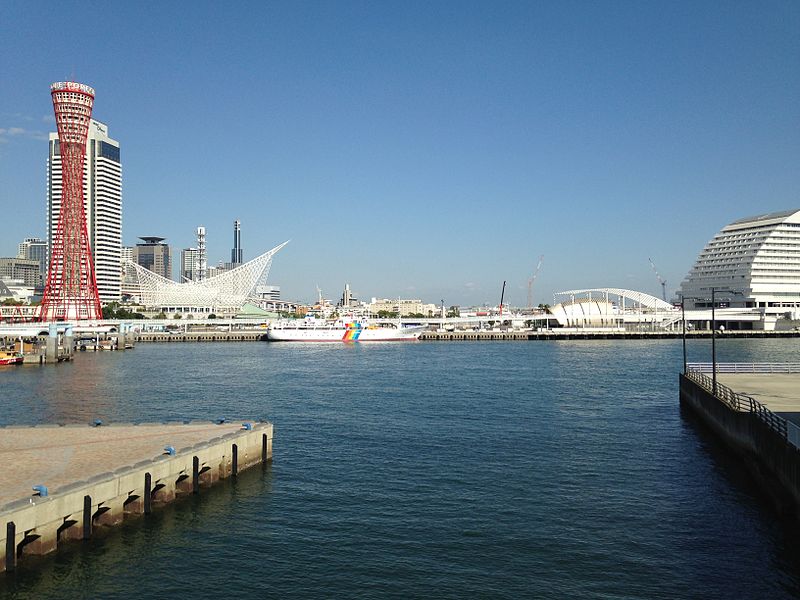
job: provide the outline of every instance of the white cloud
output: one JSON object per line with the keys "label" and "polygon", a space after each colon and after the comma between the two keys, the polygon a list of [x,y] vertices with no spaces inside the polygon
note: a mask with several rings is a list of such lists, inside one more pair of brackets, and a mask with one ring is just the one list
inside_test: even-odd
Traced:
{"label": "white cloud", "polygon": [[5,128],[0,128],[0,143],[8,143],[11,138],[17,138],[30,139],[42,141],[48,140],[48,134],[45,132],[17,127],[9,127]]}

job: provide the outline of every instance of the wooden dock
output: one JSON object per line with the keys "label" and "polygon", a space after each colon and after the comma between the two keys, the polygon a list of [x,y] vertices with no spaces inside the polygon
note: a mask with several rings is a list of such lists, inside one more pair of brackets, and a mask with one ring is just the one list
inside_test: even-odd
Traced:
{"label": "wooden dock", "polygon": [[201,422],[128,425],[49,425],[30,427],[0,427],[0,456],[5,464],[0,474],[0,571],[13,570],[18,560],[29,554],[47,554],[69,540],[90,538],[95,527],[116,525],[132,515],[149,513],[160,504],[172,501],[179,495],[196,493],[222,479],[237,475],[239,471],[272,459],[273,424],[266,422],[235,421],[215,424],[205,421]]}

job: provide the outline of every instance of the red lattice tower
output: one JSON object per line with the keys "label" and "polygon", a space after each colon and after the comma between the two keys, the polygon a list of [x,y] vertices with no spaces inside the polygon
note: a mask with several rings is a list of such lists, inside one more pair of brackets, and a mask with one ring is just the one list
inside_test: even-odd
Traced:
{"label": "red lattice tower", "polygon": [[102,319],[102,314],[96,281],[84,207],[84,164],[88,130],[90,122],[94,98],[94,89],[86,85],[73,82],[59,82],[51,84],[51,93],[58,131],[62,173],[61,203],[55,236],[51,241],[49,270],[40,311],[40,321]]}

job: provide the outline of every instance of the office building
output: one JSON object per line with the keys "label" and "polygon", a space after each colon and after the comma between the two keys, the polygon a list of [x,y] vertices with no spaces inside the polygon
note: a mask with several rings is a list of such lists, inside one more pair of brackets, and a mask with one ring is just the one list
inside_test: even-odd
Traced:
{"label": "office building", "polygon": [[256,285],[254,296],[259,300],[275,302],[280,301],[281,291],[280,286],[272,285]]}
{"label": "office building", "polygon": [[48,260],[47,241],[34,237],[29,238],[25,238],[23,242],[18,245],[18,253],[17,258],[29,260],[36,260],[39,264],[39,281],[36,285],[43,285],[47,273],[48,265]]}
{"label": "office building", "polygon": [[23,282],[27,286],[35,287],[41,284],[40,273],[40,265],[39,260],[19,258],[0,258],[0,277],[10,280],[18,280]]}
{"label": "office building", "polygon": [[[84,210],[86,215],[88,239],[92,252],[96,282],[101,302],[119,301],[120,297],[120,258],[122,219],[120,144],[108,136],[108,127],[104,124],[91,119],[88,131],[84,164]],[[48,243],[52,243],[58,223],[62,190],[62,172],[58,133],[49,133],[49,154],[47,168],[47,221]]]}
{"label": "office building", "polygon": [[348,307],[355,306],[359,304],[357,298],[353,294],[350,287],[350,283],[346,283],[340,300],[338,306],[347,308]]}
{"label": "office building", "polygon": [[423,303],[420,299],[382,299],[372,298],[368,308],[370,314],[376,315],[380,312],[385,312],[399,314],[400,317],[421,314],[424,316],[430,316],[435,315],[438,309],[436,305]]}
{"label": "office building", "polygon": [[181,251],[180,282],[193,281],[199,280],[200,260],[200,252],[198,248],[186,248]]}
{"label": "office building", "polygon": [[133,263],[141,266],[150,271],[164,278],[172,280],[172,268],[171,247],[163,242],[165,238],[151,236],[139,237],[143,241],[137,244],[133,249]]}
{"label": "office building", "polygon": [[231,254],[231,264],[233,268],[243,263],[243,252],[241,246],[241,238],[240,221],[236,220],[234,223],[234,229],[233,248]]}

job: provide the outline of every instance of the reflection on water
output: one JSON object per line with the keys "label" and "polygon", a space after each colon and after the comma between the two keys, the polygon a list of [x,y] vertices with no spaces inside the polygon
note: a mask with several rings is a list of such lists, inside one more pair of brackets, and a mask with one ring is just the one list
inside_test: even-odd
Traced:
{"label": "reflection on water", "polygon": [[[50,598],[69,597],[64,590],[81,590],[84,578],[89,574],[96,576],[122,568],[132,574],[132,582],[148,575],[153,561],[167,565],[172,564],[179,568],[187,553],[192,553],[197,546],[206,546],[220,543],[227,537],[237,535],[228,531],[229,525],[254,497],[269,498],[272,491],[272,467],[268,464],[258,466],[243,472],[238,477],[225,480],[212,488],[201,490],[201,494],[179,497],[176,502],[160,507],[147,517],[139,515],[126,518],[122,526],[110,528],[97,527],[91,541],[74,541],[63,544],[55,554],[43,557],[25,557],[14,574],[0,575],[0,597],[39,597]],[[123,593],[115,581],[108,581],[92,591],[91,597],[106,597]],[[155,582],[154,590],[162,589],[165,594],[171,586],[167,576],[162,583]],[[203,540],[195,539],[201,523]],[[230,540],[236,545],[246,540]],[[131,591],[140,589],[132,586]]]}
{"label": "reflection on water", "polygon": [[[555,342],[420,343],[375,345],[229,344],[141,345],[131,352],[80,353],[73,363],[1,371],[0,423],[130,421],[267,417],[276,424],[273,464],[264,473],[258,468],[218,487],[38,561],[25,561],[16,576],[0,578],[0,594],[16,598],[245,597],[473,597],[782,598],[798,596],[798,564],[794,531],[765,505],[746,473],[678,409],[677,376],[682,366],[681,340],[585,341]],[[720,361],[800,361],[800,344],[795,340],[719,340]],[[710,341],[691,340],[689,361],[709,361]]]}

